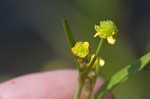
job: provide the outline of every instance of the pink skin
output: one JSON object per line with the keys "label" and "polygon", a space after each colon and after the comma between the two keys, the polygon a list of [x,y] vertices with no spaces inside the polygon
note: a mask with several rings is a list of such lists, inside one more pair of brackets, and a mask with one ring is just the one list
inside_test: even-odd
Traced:
{"label": "pink skin", "polygon": [[[47,72],[35,73],[31,74],[15,78],[11,80],[4,82],[0,84],[0,99],[73,99],[77,85],[77,72],[74,70],[58,70],[56,71]],[[102,79],[99,79],[96,84],[95,90],[102,85],[103,82]],[[109,93],[106,97],[105,95],[105,99],[114,99],[114,97],[112,93]]]}

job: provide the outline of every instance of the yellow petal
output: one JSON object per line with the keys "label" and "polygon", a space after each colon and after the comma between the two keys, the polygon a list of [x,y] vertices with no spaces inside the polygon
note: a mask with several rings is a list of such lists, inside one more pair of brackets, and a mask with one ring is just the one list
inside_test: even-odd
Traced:
{"label": "yellow petal", "polygon": [[116,39],[115,39],[111,36],[107,38],[108,43],[112,45],[114,45],[116,41]]}
{"label": "yellow petal", "polygon": [[99,61],[99,65],[102,66],[104,66],[105,62],[103,59],[100,59]]}
{"label": "yellow petal", "polygon": [[112,35],[115,35],[116,33],[117,32],[112,32]]}
{"label": "yellow petal", "polygon": [[89,42],[84,42],[85,49],[86,48],[90,47],[89,46]]}
{"label": "yellow petal", "polygon": [[[89,67],[95,55],[94,53],[91,57],[91,58],[88,64],[86,65]],[[93,65],[95,65],[96,61],[95,63]],[[95,66],[91,66],[93,67]]]}
{"label": "yellow petal", "polygon": [[98,36],[100,34],[96,33],[94,36],[94,38]]}
{"label": "yellow petal", "polygon": [[99,31],[99,26],[97,25],[95,25],[95,30],[98,31]]}

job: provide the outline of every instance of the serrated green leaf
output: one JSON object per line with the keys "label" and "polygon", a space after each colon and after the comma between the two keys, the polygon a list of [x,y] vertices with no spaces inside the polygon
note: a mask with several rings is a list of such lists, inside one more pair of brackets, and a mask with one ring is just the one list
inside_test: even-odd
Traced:
{"label": "serrated green leaf", "polygon": [[136,73],[137,72],[141,70],[149,63],[150,63],[150,53],[147,53],[147,54],[143,56],[137,61],[133,64],[129,65],[128,65],[122,69],[118,72],[113,75],[110,79],[109,81],[105,82],[103,86],[101,86],[103,87],[99,89],[96,94],[93,98],[94,99],[102,99],[102,97],[108,93],[110,91],[116,87],[121,83],[125,81],[130,77]]}
{"label": "serrated green leaf", "polygon": [[63,24],[66,35],[67,38],[70,46],[70,48],[72,48],[76,42],[73,35],[70,27],[66,18],[67,17],[63,17]]}

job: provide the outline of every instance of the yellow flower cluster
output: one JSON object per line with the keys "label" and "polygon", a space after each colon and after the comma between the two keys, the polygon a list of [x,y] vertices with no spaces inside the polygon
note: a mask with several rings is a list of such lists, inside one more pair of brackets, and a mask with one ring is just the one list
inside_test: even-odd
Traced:
{"label": "yellow flower cluster", "polygon": [[[117,27],[111,20],[107,20],[105,21],[101,21],[99,25],[95,25],[96,34],[93,36],[95,37],[99,36],[100,38],[107,39],[108,43],[113,45],[114,43],[115,45],[116,39],[115,40],[114,36],[118,31]],[[84,58],[88,60],[88,57],[87,57],[89,54],[89,42],[77,42],[74,46],[73,48],[72,46],[72,52],[74,55],[79,57],[80,58]],[[94,55],[92,55],[89,60],[89,62],[85,65],[90,66],[93,60],[93,59],[95,60],[94,64],[93,64],[92,68],[95,68],[97,64],[98,65],[101,67],[105,64],[105,61],[104,60],[100,58],[101,59],[96,58],[96,60],[93,58],[96,56]]]}
{"label": "yellow flower cluster", "polygon": [[[87,42],[77,42],[73,48],[72,49],[72,53],[76,56],[80,57],[81,58],[85,58],[89,53],[89,43]],[[101,67],[105,64],[105,61],[104,60],[100,58],[99,60],[98,57],[92,66],[92,68],[95,68],[97,64]],[[90,66],[91,63],[95,55],[92,55],[89,62],[88,61],[88,65],[87,63],[86,66]]]}
{"label": "yellow flower cluster", "polygon": [[113,36],[118,32],[117,26],[110,20],[105,20],[107,21],[102,21],[101,20],[100,25],[95,25],[96,34],[93,36],[95,37],[99,36],[100,38],[107,39],[108,43],[113,45],[114,43],[115,45],[116,40]]}

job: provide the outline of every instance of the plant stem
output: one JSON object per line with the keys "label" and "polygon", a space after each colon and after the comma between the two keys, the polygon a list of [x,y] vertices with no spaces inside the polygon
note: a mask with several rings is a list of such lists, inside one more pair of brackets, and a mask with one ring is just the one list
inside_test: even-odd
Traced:
{"label": "plant stem", "polygon": [[92,91],[89,91],[85,97],[85,99],[90,99],[91,97]]}
{"label": "plant stem", "polygon": [[95,86],[96,80],[96,76],[94,76],[92,77],[91,75],[92,79],[87,79],[85,82],[85,87],[84,85],[85,91],[85,99],[91,99],[94,86]]}
{"label": "plant stem", "polygon": [[103,38],[102,38],[99,43],[94,57],[90,65],[90,67],[93,65],[98,55],[99,55],[102,48],[102,47],[104,40]]}
{"label": "plant stem", "polygon": [[[81,92],[83,87],[83,83],[84,84],[82,79],[80,78],[79,78],[77,90],[76,89],[75,99],[80,99]],[[99,43],[94,57],[90,65],[90,67],[94,64],[95,61],[97,57],[100,53],[104,40],[105,39],[101,39]],[[85,74],[83,75],[79,75],[79,77],[82,76],[85,77],[83,76],[87,75],[88,71],[89,73],[90,68],[89,68]],[[89,96],[89,97],[86,98],[88,99],[89,98],[90,99],[92,91],[92,88],[89,94],[88,92]]]}
{"label": "plant stem", "polygon": [[103,38],[102,38],[99,43],[98,48],[97,48],[95,56],[97,57],[100,53],[104,40]]}
{"label": "plant stem", "polygon": [[83,87],[83,85],[79,83],[77,87],[76,94],[75,95],[75,99],[80,99],[81,92]]}
{"label": "plant stem", "polygon": [[[88,72],[89,74],[90,68],[94,63],[95,62],[98,55],[100,54],[104,40],[105,39],[101,39],[99,43],[94,57],[86,73],[86,76]],[[88,99],[89,98],[90,99],[91,98],[91,94],[93,89],[92,88],[90,93],[88,93],[89,95],[90,96],[86,98]]]}
{"label": "plant stem", "polygon": [[83,86],[83,81],[80,76],[82,75],[79,75],[78,84],[76,91],[75,98],[73,99],[80,99],[81,94]]}

